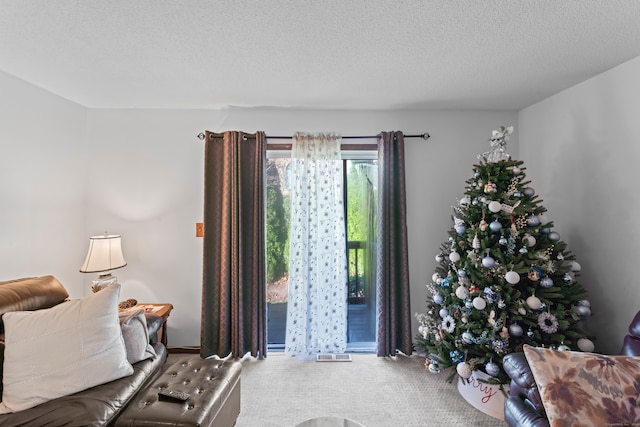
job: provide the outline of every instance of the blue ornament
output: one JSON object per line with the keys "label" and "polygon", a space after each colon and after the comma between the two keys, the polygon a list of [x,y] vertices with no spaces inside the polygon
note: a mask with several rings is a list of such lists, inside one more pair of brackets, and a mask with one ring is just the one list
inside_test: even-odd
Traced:
{"label": "blue ornament", "polygon": [[548,237],[548,239],[554,242],[556,242],[561,239],[559,233],[555,232],[550,232],[547,237]]}
{"label": "blue ornament", "polygon": [[503,236],[501,237],[500,238],[498,242],[501,245],[506,245],[508,244],[508,240]]}
{"label": "blue ornament", "polygon": [[450,352],[450,358],[453,363],[458,363],[463,361],[464,357],[464,356],[460,351],[456,350]]}
{"label": "blue ornament", "polygon": [[523,254],[528,253],[528,249],[525,247],[523,247],[519,249],[519,252]]}
{"label": "blue ornament", "polygon": [[441,308],[439,312],[440,317],[443,319],[449,315],[449,310],[446,308]]}
{"label": "blue ornament", "polygon": [[535,194],[535,190],[533,188],[529,187],[525,187],[524,189],[523,187],[523,192],[525,196],[530,197],[531,197]]}
{"label": "blue ornament", "polygon": [[458,235],[464,235],[465,231],[466,233],[466,228],[463,224],[459,224],[455,226],[455,230]]}
{"label": "blue ornament", "polygon": [[536,226],[540,224],[539,218],[535,215],[530,215],[526,220],[528,225],[531,226]]}
{"label": "blue ornament", "polygon": [[499,221],[495,220],[489,224],[490,231],[498,233],[502,228],[502,224]]}
{"label": "blue ornament", "polygon": [[439,305],[443,303],[444,301],[444,297],[440,294],[439,293],[435,295],[434,294],[433,299],[434,303],[438,304]]}
{"label": "blue ornament", "polygon": [[513,194],[513,196],[517,198],[521,197],[521,193],[519,191],[515,191]]}
{"label": "blue ornament", "polygon": [[473,339],[474,339],[473,335],[468,331],[464,331],[466,332],[463,332],[461,337],[463,342],[467,344],[469,344],[473,343]]}
{"label": "blue ornament", "polygon": [[591,314],[591,310],[590,308],[586,306],[585,306],[580,305],[576,306],[576,313],[581,317],[585,318],[590,316]]}
{"label": "blue ornament", "polygon": [[444,287],[448,287],[451,279],[452,278],[449,277],[442,279],[440,283],[440,286]]}
{"label": "blue ornament", "polygon": [[465,269],[459,269],[457,273],[458,273],[458,277],[463,278],[467,277],[466,276],[466,272]]}
{"label": "blue ornament", "polygon": [[465,307],[469,309],[473,308],[473,303],[471,299],[467,299],[466,301],[465,299]]}
{"label": "blue ornament", "polygon": [[496,376],[499,374],[500,370],[499,366],[495,362],[491,361],[486,364],[485,369],[487,374],[491,376]]}
{"label": "blue ornament", "polygon": [[551,232],[550,228],[546,227],[540,228],[540,233],[545,234],[549,234]]}

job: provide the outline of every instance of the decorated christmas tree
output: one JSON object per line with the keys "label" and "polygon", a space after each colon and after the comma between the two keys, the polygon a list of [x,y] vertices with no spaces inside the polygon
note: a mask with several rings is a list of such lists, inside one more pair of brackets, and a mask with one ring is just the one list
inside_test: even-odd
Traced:
{"label": "decorated christmas tree", "polygon": [[472,178],[468,179],[464,195],[453,209],[453,224],[436,257],[438,265],[427,288],[429,295],[426,312],[415,315],[420,324],[415,346],[426,354],[426,366],[434,373],[452,366],[450,381],[455,377],[469,378],[474,370],[480,370],[492,377],[487,381],[504,385],[510,380],[502,368],[502,359],[506,354],[521,351],[524,344],[561,350],[593,351],[594,346],[582,327],[581,320],[591,315],[590,305],[584,289],[578,280],[581,268],[545,214],[546,210],[527,179],[522,161],[513,160],[507,152],[507,143],[513,127],[501,127],[492,134],[490,151],[478,156],[479,164],[474,165]]}

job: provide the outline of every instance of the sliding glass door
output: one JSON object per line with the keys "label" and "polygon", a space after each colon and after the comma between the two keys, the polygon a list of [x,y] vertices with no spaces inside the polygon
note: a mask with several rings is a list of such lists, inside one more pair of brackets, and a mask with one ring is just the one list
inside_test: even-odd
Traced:
{"label": "sliding glass door", "polygon": [[[375,351],[375,342],[376,294],[375,296],[377,209],[377,162],[374,153],[356,152],[343,161],[345,214],[346,214],[347,242],[345,249],[348,261],[348,282],[337,286],[346,286],[348,290],[348,351]],[[284,348],[285,337],[288,288],[290,187],[289,182],[289,172],[290,158],[280,157],[271,153],[268,157],[266,168],[267,198],[266,240],[267,274],[267,307],[268,327],[267,336],[269,349],[275,350]]]}

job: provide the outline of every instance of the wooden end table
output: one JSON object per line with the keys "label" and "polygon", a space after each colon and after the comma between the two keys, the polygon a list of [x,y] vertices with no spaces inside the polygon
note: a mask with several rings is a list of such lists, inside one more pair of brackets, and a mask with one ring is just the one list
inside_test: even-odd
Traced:
{"label": "wooden end table", "polygon": [[146,313],[154,314],[162,318],[162,326],[158,333],[158,338],[162,344],[164,344],[166,348],[168,342],[167,335],[167,320],[173,308],[172,304],[166,303],[140,303],[136,306],[144,308]]}

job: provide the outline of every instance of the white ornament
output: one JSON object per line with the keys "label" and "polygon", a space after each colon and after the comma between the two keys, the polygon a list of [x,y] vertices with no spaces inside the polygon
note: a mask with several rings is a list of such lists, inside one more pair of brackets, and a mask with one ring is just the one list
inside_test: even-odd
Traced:
{"label": "white ornament", "polygon": [[574,261],[571,261],[571,263],[570,267],[571,271],[577,272],[581,271],[581,266],[578,262]]}
{"label": "white ornament", "polygon": [[539,222],[541,225],[545,225],[549,223],[549,219],[543,214],[539,214],[538,217]]}
{"label": "white ornament", "polygon": [[520,279],[520,275],[516,272],[514,271],[510,271],[505,274],[505,278],[507,282],[511,284],[515,284],[519,283]]}
{"label": "white ornament", "polygon": [[466,206],[470,204],[470,200],[469,197],[465,196],[459,201],[459,205],[462,206]]}
{"label": "white ornament", "polygon": [[538,299],[535,295],[531,295],[533,296],[528,297],[526,301],[527,305],[533,310],[539,310],[542,304],[539,298]]}
{"label": "white ornament", "polygon": [[577,345],[580,350],[584,352],[593,352],[595,348],[595,346],[593,342],[587,338],[581,338],[577,341]]}
{"label": "white ornament", "polygon": [[459,261],[460,259],[460,255],[456,252],[454,251],[449,254],[449,257],[450,261],[454,263]]}
{"label": "white ornament", "polygon": [[465,299],[468,297],[469,293],[467,288],[462,285],[460,285],[456,290],[455,292],[457,297],[464,300]]}
{"label": "white ornament", "polygon": [[479,297],[475,297],[473,301],[473,306],[478,310],[484,310],[486,307],[486,302],[483,298]]}
{"label": "white ornament", "polygon": [[527,233],[523,236],[523,241],[528,247],[532,247],[535,246],[536,242],[537,242],[535,238],[531,235]]}
{"label": "white ornament", "polygon": [[522,307],[519,307],[518,309],[518,313],[521,315],[525,315],[526,314],[526,310]]}
{"label": "white ornament", "polygon": [[456,366],[456,370],[459,376],[465,379],[469,378],[470,377],[472,373],[470,365],[466,362],[461,362]]}
{"label": "white ornament", "polygon": [[591,307],[591,305],[589,301],[587,300],[581,300],[577,302],[577,305],[589,307]]}
{"label": "white ornament", "polygon": [[489,210],[494,213],[495,213],[499,212],[502,208],[502,204],[500,202],[496,201],[491,201],[488,205]]}
{"label": "white ornament", "polygon": [[442,319],[443,319],[448,316],[449,316],[449,310],[446,308],[442,308],[439,310],[439,314]]}
{"label": "white ornament", "polygon": [[437,282],[437,281],[440,277],[439,272],[438,274],[437,272],[432,275],[432,280],[433,282]]}
{"label": "white ornament", "polygon": [[480,241],[476,234],[473,239],[472,244],[472,248],[475,249],[480,249],[481,245]]}
{"label": "white ornament", "polygon": [[444,260],[444,256],[443,258],[442,254],[439,254],[435,256],[435,260],[438,262],[442,262]]}

